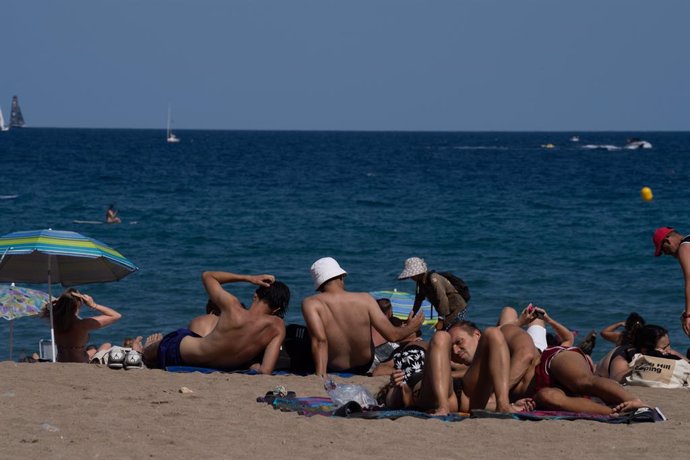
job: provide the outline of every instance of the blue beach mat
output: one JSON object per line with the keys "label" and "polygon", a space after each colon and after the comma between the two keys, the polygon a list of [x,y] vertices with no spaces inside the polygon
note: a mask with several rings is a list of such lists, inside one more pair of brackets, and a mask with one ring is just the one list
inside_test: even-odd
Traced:
{"label": "blue beach mat", "polygon": [[608,416],[586,413],[578,413],[558,411],[535,411],[510,414],[481,410],[473,410],[471,414],[453,413],[446,416],[435,416],[418,410],[392,410],[384,409],[364,410],[356,403],[352,402],[339,408],[329,397],[281,397],[268,394],[257,398],[257,402],[269,404],[276,410],[287,412],[294,412],[309,417],[317,415],[331,417],[343,417],[355,419],[386,419],[393,420],[403,417],[413,417],[423,419],[432,419],[450,422],[457,422],[472,418],[490,418],[537,421],[546,420],[587,420],[605,423],[619,424],[644,423],[666,421],[665,417],[658,408],[645,408],[626,414]]}
{"label": "blue beach mat", "polygon": [[[231,373],[247,375],[260,375],[257,371],[250,369],[241,370],[229,369],[225,370],[221,369],[190,366],[168,366],[164,369],[169,372],[184,373],[188,373],[197,372],[206,374],[217,373]],[[288,371],[276,370],[270,375],[289,375],[306,376],[313,375],[313,373],[296,373]],[[335,373],[329,372],[329,375],[332,375],[344,378],[349,378],[355,375],[351,373]]]}

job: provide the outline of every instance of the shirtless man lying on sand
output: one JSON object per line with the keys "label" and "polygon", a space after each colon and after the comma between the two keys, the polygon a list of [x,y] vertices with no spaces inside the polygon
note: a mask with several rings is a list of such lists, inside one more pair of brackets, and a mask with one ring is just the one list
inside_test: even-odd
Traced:
{"label": "shirtless man lying on sand", "polygon": [[333,258],[326,257],[316,261],[310,268],[315,288],[320,293],[303,299],[302,311],[311,339],[311,345],[316,375],[325,376],[328,371],[365,374],[371,366],[374,358],[372,336],[372,325],[388,342],[397,342],[419,329],[425,317],[422,312],[409,319],[404,327],[395,327],[381,310],[372,296],[364,292],[358,293],[345,291],[344,278],[347,274]]}
{"label": "shirtless man lying on sand", "polygon": [[[461,321],[451,327],[448,332],[438,332],[434,335],[447,334],[447,339],[439,342],[447,343],[452,360],[469,366],[463,378],[459,404],[460,410],[466,412],[472,409],[494,409],[500,412],[513,412],[526,409],[531,410],[536,406],[544,409],[594,413],[606,415],[648,406],[611,379],[594,376],[592,363],[579,348],[552,347],[539,354],[530,336],[520,328],[511,324],[500,327],[487,328],[483,333],[471,322]],[[440,394],[447,395],[449,378],[442,374],[437,380]],[[590,400],[588,396],[596,396],[612,407]],[[448,367],[443,365],[442,371]]]}
{"label": "shirtless man lying on sand", "polygon": [[[202,281],[209,298],[221,311],[216,327],[208,335],[201,337],[188,329],[179,329],[161,338],[160,333],[148,338],[144,352],[144,362],[148,367],[161,368],[168,366],[185,365],[224,369],[248,369],[255,358],[263,356],[260,365],[251,367],[261,373],[271,374],[275,366],[285,334],[285,327],[282,319],[288,307],[290,292],[287,286],[270,275],[242,275],[225,272],[203,272]],[[222,283],[248,282],[259,286],[256,290],[249,309],[244,309],[238,299],[223,288]]]}

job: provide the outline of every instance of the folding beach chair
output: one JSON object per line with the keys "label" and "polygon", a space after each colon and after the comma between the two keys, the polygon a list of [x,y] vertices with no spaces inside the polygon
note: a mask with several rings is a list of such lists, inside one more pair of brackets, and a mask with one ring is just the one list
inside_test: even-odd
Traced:
{"label": "folding beach chair", "polygon": [[48,339],[41,339],[39,342],[39,356],[40,360],[53,361],[52,341]]}

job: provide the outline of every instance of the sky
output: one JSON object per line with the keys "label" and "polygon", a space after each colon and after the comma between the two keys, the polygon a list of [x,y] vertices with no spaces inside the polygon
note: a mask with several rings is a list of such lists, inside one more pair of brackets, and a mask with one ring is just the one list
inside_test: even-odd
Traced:
{"label": "sky", "polygon": [[165,129],[167,105],[171,104],[175,129],[491,131],[620,131],[690,130],[690,0],[340,0],[161,0],[129,1],[67,0],[59,2],[0,0],[3,37],[0,70],[0,106],[8,119],[12,95],[17,95],[27,124],[34,127],[65,127]]}

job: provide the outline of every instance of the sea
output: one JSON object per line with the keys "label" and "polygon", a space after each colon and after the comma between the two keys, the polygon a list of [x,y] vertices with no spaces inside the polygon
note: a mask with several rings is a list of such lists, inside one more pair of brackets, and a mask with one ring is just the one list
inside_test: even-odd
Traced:
{"label": "sea", "polygon": [[[679,316],[684,306],[682,271],[672,257],[653,257],[652,232],[658,226],[671,226],[690,234],[690,132],[359,132],[259,131],[179,131],[180,144],[167,144],[162,130],[70,129],[25,128],[0,133],[0,234],[37,229],[72,230],[110,245],[139,267],[138,271],[117,282],[79,286],[80,290],[124,315],[118,323],[90,334],[94,344],[178,329],[205,310],[206,296],[199,277],[205,269],[248,274],[272,274],[289,285],[292,295],[286,323],[303,323],[300,301],[314,292],[309,268],[316,259],[331,255],[347,270],[346,288],[353,291],[396,290],[413,293],[414,282],[396,280],[407,257],[422,256],[433,270],[454,272],[468,283],[472,295],[467,316],[482,327],[494,325],[503,306],[525,307],[530,302],[546,309],[550,315],[582,336],[639,312],[649,322],[669,328],[672,346],[684,354],[690,343],[681,330]],[[34,316],[13,321],[13,360],[38,350],[39,341],[50,337],[49,323]],[[9,359],[9,321],[0,320],[0,361]],[[225,287],[248,305],[254,286],[239,282]],[[122,224],[78,223],[74,221],[102,221],[110,203],[118,209]],[[632,136],[651,142],[652,149],[621,149]],[[599,339],[593,356],[601,356],[613,346]],[[654,200],[642,200],[641,188],[650,187]],[[47,285],[30,285],[38,289],[47,290]],[[51,286],[55,295],[64,287]]]}

